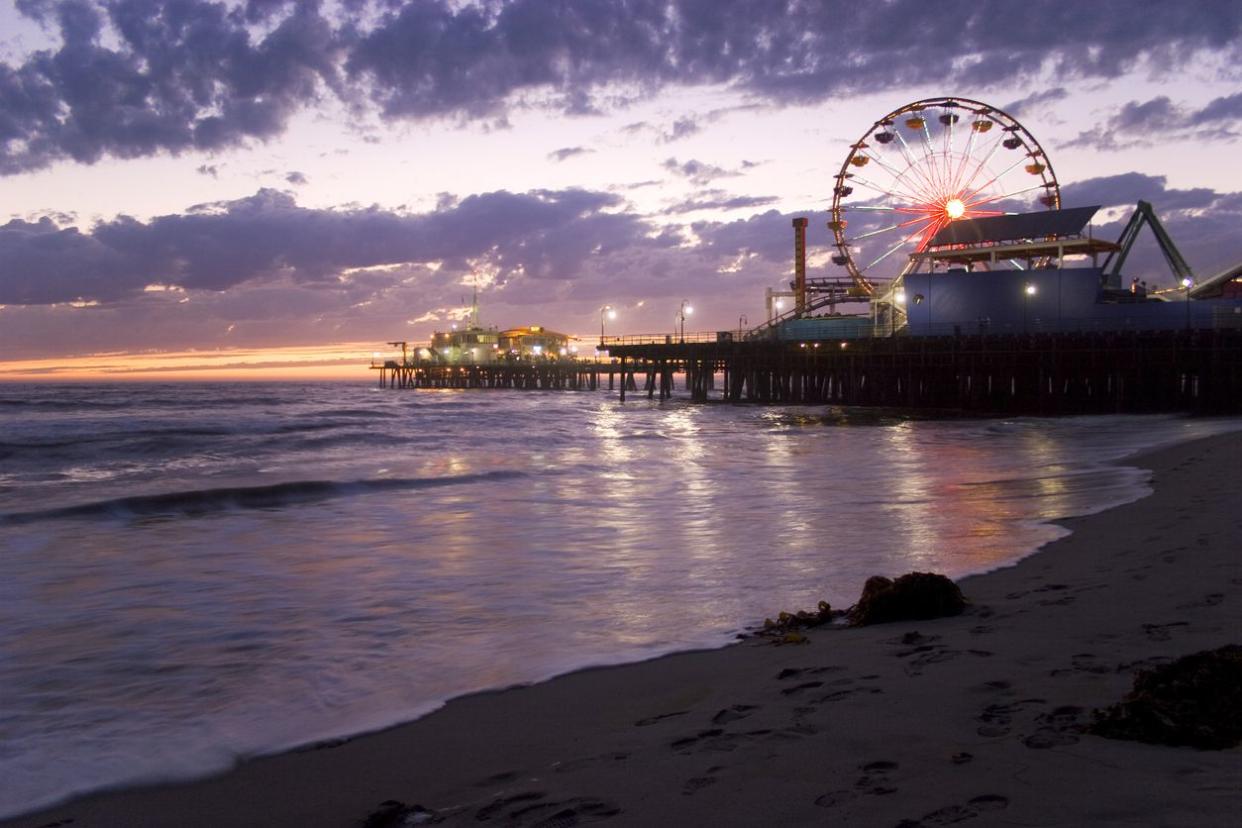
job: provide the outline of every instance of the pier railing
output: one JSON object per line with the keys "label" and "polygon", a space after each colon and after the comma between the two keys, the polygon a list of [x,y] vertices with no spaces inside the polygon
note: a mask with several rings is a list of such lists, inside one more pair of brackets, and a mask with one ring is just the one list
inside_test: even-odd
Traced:
{"label": "pier railing", "polygon": [[[679,334],[643,334],[619,336],[605,336],[602,341],[602,345],[605,350],[611,345],[639,345],[662,344],[699,343],[721,341],[721,333],[714,331],[708,332],[694,332],[683,335]],[[726,340],[735,335],[728,330]]]}

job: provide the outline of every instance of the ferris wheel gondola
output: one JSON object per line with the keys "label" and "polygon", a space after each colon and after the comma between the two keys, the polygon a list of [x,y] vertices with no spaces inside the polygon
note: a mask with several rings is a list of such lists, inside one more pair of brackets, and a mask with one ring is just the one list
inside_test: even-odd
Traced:
{"label": "ferris wheel gondola", "polygon": [[872,295],[876,273],[897,254],[923,251],[939,230],[953,221],[1060,207],[1060,189],[1049,159],[1035,138],[1014,118],[996,107],[964,98],[940,97],[912,102],[878,119],[852,147],[835,179],[829,228],[833,232],[836,251],[831,261],[845,269],[859,288]]}

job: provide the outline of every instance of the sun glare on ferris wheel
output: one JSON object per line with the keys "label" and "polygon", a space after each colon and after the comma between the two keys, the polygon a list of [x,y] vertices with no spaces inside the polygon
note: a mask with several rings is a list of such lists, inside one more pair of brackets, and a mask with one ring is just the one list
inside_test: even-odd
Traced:
{"label": "sun glare on ferris wheel", "polygon": [[938,231],[953,221],[1060,207],[1060,187],[1042,146],[1015,118],[992,106],[963,98],[939,97],[910,103],[882,117],[852,146],[835,179],[830,225],[837,250],[833,258],[859,286],[871,293],[875,275],[925,248]]}

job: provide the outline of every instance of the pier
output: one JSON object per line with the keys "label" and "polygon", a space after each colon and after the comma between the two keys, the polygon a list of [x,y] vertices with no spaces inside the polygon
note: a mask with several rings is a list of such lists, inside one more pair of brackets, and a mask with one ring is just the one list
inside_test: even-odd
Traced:
{"label": "pier", "polygon": [[675,374],[683,373],[690,400],[708,401],[714,375],[724,375],[719,399],[731,403],[835,404],[981,413],[1048,414],[1169,412],[1242,413],[1242,328],[1205,330],[899,337],[807,342],[774,341],[609,345],[611,355],[619,358],[622,389],[635,388],[634,375],[646,376],[647,397],[670,398]]}
{"label": "pier", "polygon": [[684,342],[662,337],[605,338],[609,361],[579,360],[451,366],[390,361],[377,365],[381,385],[390,388],[452,388],[591,391],[617,389],[620,402],[637,396],[666,401],[676,394],[680,374],[682,395],[695,402],[853,405],[995,414],[1149,413],[1177,411],[1210,414],[1242,414],[1242,327],[1197,330],[1096,332],[874,337],[835,341],[732,340],[701,335]]}

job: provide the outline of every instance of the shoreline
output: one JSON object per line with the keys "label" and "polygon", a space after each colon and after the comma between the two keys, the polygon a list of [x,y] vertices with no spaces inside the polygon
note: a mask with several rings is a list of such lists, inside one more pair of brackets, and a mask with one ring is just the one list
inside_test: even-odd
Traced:
{"label": "shoreline", "polygon": [[[716,649],[679,652],[625,665],[583,668],[540,683],[459,696],[421,719],[371,733],[245,761],[232,771],[202,780],[95,794],[2,823],[6,826],[40,826],[72,818],[74,825],[357,825],[387,799],[422,805],[456,824],[483,818],[526,825],[568,811],[581,823],[610,818],[618,824],[692,822],[710,814],[716,824],[857,822],[938,824],[952,816],[1023,824],[1149,824],[1153,812],[1169,823],[1230,824],[1242,810],[1242,781],[1237,749],[1213,753],[1121,743],[1077,734],[1072,728],[1128,690],[1133,669],[1240,639],[1242,571],[1230,552],[1241,534],[1226,491],[1210,489],[1242,461],[1242,436],[1235,432],[1160,448],[1115,462],[1151,469],[1152,494],[1103,511],[1053,522],[1073,531],[1014,563],[959,581],[972,607],[956,618],[849,629],[811,630],[809,645],[778,647],[753,639]],[[1055,792],[1067,800],[1058,810],[1045,800]]]}

